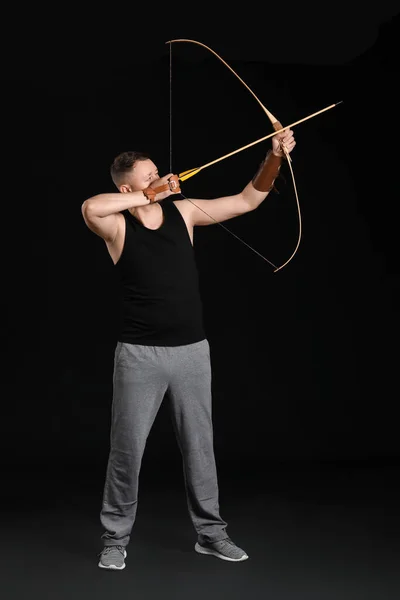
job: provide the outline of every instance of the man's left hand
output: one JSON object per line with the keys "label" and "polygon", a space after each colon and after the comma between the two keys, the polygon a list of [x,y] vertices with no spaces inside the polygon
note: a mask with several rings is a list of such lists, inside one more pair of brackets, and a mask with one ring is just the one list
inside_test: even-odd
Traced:
{"label": "man's left hand", "polygon": [[272,137],[272,150],[275,155],[280,157],[284,156],[284,149],[289,153],[292,151],[296,144],[293,131],[294,130],[288,129]]}

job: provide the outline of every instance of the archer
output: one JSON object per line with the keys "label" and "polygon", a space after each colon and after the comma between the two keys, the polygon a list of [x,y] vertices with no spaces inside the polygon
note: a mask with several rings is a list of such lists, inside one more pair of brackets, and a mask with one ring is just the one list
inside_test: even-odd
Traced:
{"label": "archer", "polygon": [[202,305],[193,248],[193,227],[219,223],[255,210],[267,197],[280,170],[285,151],[289,154],[296,145],[292,129],[288,129],[272,138],[272,147],[253,178],[239,194],[207,200],[176,199],[166,203],[162,201],[181,192],[178,176],[170,173],[160,178],[156,166],[149,156],[136,152],[124,152],[115,158],[111,167],[111,177],[119,192],[101,194],[90,197],[82,204],[82,214],[87,227],[104,240],[119,278],[121,297],[121,316],[114,358],[111,443],[100,518],[104,531],[102,538],[104,547],[100,555],[99,568],[121,569],[125,567],[126,550],[137,513],[139,472],[147,438],[165,394],[169,395],[173,424],[182,454],[189,514],[198,537],[194,550],[203,554],[211,554],[228,561],[242,561],[248,558],[246,552],[235,544],[226,532],[227,522],[220,517],[218,484],[213,444],[210,349],[203,324]]}

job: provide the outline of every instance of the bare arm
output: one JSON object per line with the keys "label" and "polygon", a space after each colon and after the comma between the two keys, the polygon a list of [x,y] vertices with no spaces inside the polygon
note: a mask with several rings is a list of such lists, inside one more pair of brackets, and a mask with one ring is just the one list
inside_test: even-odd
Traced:
{"label": "bare arm", "polygon": [[271,190],[267,191],[260,191],[255,188],[251,180],[242,191],[241,195],[245,202],[250,208],[250,210],[254,210],[266,199],[269,194]]}
{"label": "bare arm", "polygon": [[145,205],[150,203],[149,201],[145,196],[142,191],[134,191],[136,192],[118,193],[109,193],[99,194],[84,201],[82,205],[82,212],[97,217],[105,217],[122,211],[126,209]]}
{"label": "bare arm", "polygon": [[183,201],[181,206],[192,226],[201,225],[208,225],[230,219],[254,210],[265,200],[272,188],[273,181],[278,173],[279,165],[280,167],[281,157],[274,157],[272,162],[277,161],[271,168],[271,158],[267,168],[263,168],[264,161],[260,167],[259,172],[261,171],[261,179],[257,174],[245,187],[240,193],[229,196],[216,198],[211,200],[195,199],[187,199]]}
{"label": "bare arm", "polygon": [[81,207],[83,217],[88,228],[106,241],[111,242],[115,239],[118,228],[118,220],[117,213],[129,208],[141,206],[149,204],[149,200],[145,196],[142,191],[134,191],[136,192],[100,194],[87,199],[83,203]]}
{"label": "bare arm", "polygon": [[[118,230],[118,225],[121,221],[120,213],[124,210],[147,205],[154,201],[159,202],[173,194],[179,193],[180,189],[177,176],[170,173],[165,176],[152,181],[147,189],[149,192],[151,187],[155,193],[154,198],[150,198],[144,192],[147,190],[132,191],[96,195],[85,200],[81,207],[83,217],[87,226],[95,233],[101,237],[107,242],[114,242],[116,238]],[[171,179],[176,179],[175,185],[171,185]]]}
{"label": "bare arm", "polygon": [[296,144],[292,130],[288,129],[283,133],[274,137],[272,141],[272,151],[269,151],[254,177],[239,194],[208,200],[201,200],[195,199],[193,203],[187,199],[186,204],[182,204],[182,210],[184,210],[191,225],[206,225],[227,220],[256,209],[265,199],[273,187],[274,180],[278,175],[283,154],[281,143],[287,152],[291,152]]}

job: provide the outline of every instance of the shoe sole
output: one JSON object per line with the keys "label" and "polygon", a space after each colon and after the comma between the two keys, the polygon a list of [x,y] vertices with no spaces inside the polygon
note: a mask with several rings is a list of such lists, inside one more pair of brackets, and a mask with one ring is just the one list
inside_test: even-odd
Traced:
{"label": "shoe sole", "polygon": [[[115,570],[120,570],[124,569],[126,565],[125,562],[124,562],[122,566],[117,566],[112,564],[110,565],[105,565],[101,563],[101,559],[98,564],[99,567],[104,569]],[[125,549],[124,552],[124,560],[127,556],[127,553]]]}
{"label": "shoe sole", "polygon": [[212,549],[208,549],[203,547],[198,544],[200,543],[196,543],[195,546],[195,551],[201,554],[210,555],[215,556],[223,560],[224,560],[232,562],[240,562],[248,559],[249,558],[247,554],[245,554],[241,557],[237,559],[233,558],[227,557],[216,551]]}

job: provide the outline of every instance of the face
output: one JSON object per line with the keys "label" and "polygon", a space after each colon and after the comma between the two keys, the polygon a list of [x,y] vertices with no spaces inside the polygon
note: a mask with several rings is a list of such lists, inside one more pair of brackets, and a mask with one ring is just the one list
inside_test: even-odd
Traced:
{"label": "face", "polygon": [[158,170],[155,164],[149,159],[147,160],[137,161],[128,177],[127,182],[121,186],[121,192],[127,192],[138,191],[146,188],[155,180],[159,178]]}

